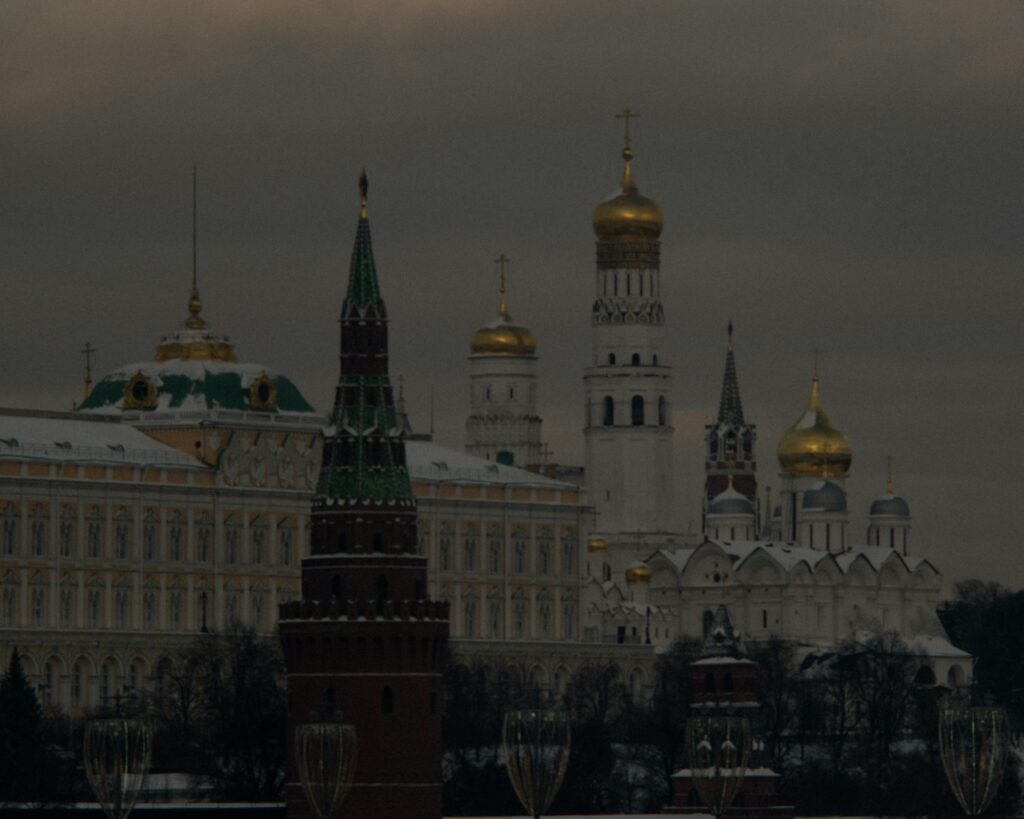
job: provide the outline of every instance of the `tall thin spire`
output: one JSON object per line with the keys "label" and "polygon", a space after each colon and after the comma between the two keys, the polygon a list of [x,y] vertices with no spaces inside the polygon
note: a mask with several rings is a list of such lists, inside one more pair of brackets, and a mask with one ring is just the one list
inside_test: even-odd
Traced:
{"label": "tall thin spire", "polygon": [[193,163],[192,184],[192,281],[188,306],[189,317],[185,323],[187,328],[194,330],[200,330],[205,328],[205,321],[199,316],[202,308],[197,283],[197,166]]}
{"label": "tall thin spire", "polygon": [[84,347],[81,351],[85,358],[84,398],[88,399],[92,391],[92,377],[91,372],[92,354],[96,352],[96,349],[87,340]]}
{"label": "tall thin spire", "polygon": [[886,490],[887,494],[892,495],[894,494],[894,488],[892,468],[892,456],[888,454],[886,458],[887,464],[887,477]]}
{"label": "tall thin spire", "polygon": [[730,319],[727,330],[728,336],[726,362],[718,418],[718,422],[741,425],[745,423],[738,382],[733,347],[733,325]]}
{"label": "tall thin spire", "polygon": [[360,175],[358,184],[360,197],[359,218],[351,259],[348,287],[342,310],[344,316],[350,315],[350,310],[364,311],[370,304],[377,310],[379,315],[385,315],[384,303],[381,297],[373,252],[371,235],[367,212],[368,179],[365,168]]}

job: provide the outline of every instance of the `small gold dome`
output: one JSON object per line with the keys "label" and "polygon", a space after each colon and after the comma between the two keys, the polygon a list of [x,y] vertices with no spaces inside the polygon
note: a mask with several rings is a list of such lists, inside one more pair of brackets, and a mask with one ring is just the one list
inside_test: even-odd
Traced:
{"label": "small gold dome", "polygon": [[588,552],[602,552],[607,551],[608,545],[606,540],[595,534],[591,534],[587,541],[587,548]]}
{"label": "small gold dome", "polygon": [[821,403],[818,378],[814,376],[812,383],[812,392],[806,409],[799,419],[784,434],[777,448],[778,459],[783,472],[792,475],[846,476],[852,461],[852,450],[847,436],[832,425]]}
{"label": "small gold dome", "polygon": [[651,569],[644,563],[638,560],[630,565],[625,571],[625,576],[627,583],[645,583],[650,581],[652,574]]}
{"label": "small gold dome", "polygon": [[535,352],[537,343],[533,334],[528,328],[512,324],[510,316],[506,313],[474,333],[471,345],[472,354],[477,355],[533,356]]}
{"label": "small gold dome", "polygon": [[615,194],[598,205],[594,212],[592,220],[594,231],[600,241],[629,240],[656,240],[660,236],[663,226],[663,216],[660,206],[652,200],[640,194],[633,178],[631,169],[632,151],[628,146],[623,152],[625,164],[620,193]]}

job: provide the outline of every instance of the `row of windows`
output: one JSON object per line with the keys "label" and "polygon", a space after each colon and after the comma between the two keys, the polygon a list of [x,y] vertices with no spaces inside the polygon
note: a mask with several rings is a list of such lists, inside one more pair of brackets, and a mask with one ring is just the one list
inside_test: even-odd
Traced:
{"label": "row of windows", "polygon": [[[646,409],[644,396],[634,395],[630,401],[630,421],[633,426],[644,426],[646,422]],[[615,410],[615,402],[612,396],[604,396],[602,404],[603,409],[602,420],[603,426],[612,426],[616,425]],[[659,396],[657,403],[657,422],[661,427],[667,424],[667,402],[665,396]]]}
{"label": "row of windows", "polygon": [[[630,358],[630,366],[642,366],[642,361],[639,353],[633,353]],[[612,366],[617,364],[617,358],[615,353],[609,353],[607,359],[607,363]],[[658,357],[657,353],[653,353],[651,361],[651,366],[658,366]]]}
{"label": "row of windows", "polygon": [[[20,609],[21,589],[15,582],[5,581],[0,589],[0,627],[44,627],[135,630],[152,631],[163,629],[179,631],[189,628],[213,628],[216,624],[212,593],[205,590],[196,591],[190,626],[185,608],[188,592],[180,589],[161,590],[143,589],[140,601],[130,588],[114,588],[110,594],[101,586],[90,586],[81,591],[77,586],[65,585],[59,589],[55,613],[48,608],[50,589],[40,584],[28,587],[27,623],[23,619]],[[241,591],[229,589],[223,593],[224,622],[246,622],[261,632],[272,628],[275,619],[269,618],[268,593],[257,590],[249,593],[247,617],[243,617]],[[278,600],[283,603],[294,596],[288,589],[279,590]],[[140,603],[140,617],[136,619],[134,609]]]}
{"label": "row of windows", "polygon": [[[657,279],[654,271],[640,270],[626,270],[622,271],[603,271],[603,291],[605,295],[643,296],[656,297],[656,287]],[[609,283],[612,287],[609,293]]]}
{"label": "row of windows", "polygon": [[[44,504],[36,504],[28,513],[28,556],[46,558],[53,555],[63,558],[133,560],[139,557],[147,561],[166,559],[176,561],[193,559],[198,562],[209,562],[214,559],[215,529],[211,514],[204,512],[197,514],[191,528],[184,513],[179,511],[172,512],[162,523],[157,509],[146,510],[138,529],[129,510],[122,507],[109,520],[100,506],[88,507],[81,519],[76,509],[64,504],[58,515],[55,531],[51,531],[51,518]],[[239,516],[231,514],[225,518],[223,528],[223,562],[236,564],[244,561],[257,566],[271,561],[271,526],[264,517],[254,517],[246,531]],[[16,503],[6,503],[0,512],[0,556],[18,556],[22,554],[21,529],[25,522]],[[276,526],[276,563],[290,567],[295,559],[296,526],[292,519],[286,518]],[[141,541],[141,556],[137,549],[136,538]],[[247,553],[243,555],[243,545],[247,542]]]}
{"label": "row of windows", "polygon": [[[527,600],[514,600],[512,604],[512,617],[509,626],[510,632],[508,636],[514,639],[524,639],[529,636],[535,639],[568,639],[575,636],[576,622],[576,602],[568,600],[562,602],[560,612],[561,617],[560,634],[556,634],[555,609],[551,602],[543,601],[536,605],[534,634],[530,635],[528,626],[529,606]],[[482,608],[474,597],[469,597],[462,600],[461,622],[454,623],[453,636],[469,638],[477,637],[503,639],[506,631],[504,603],[500,600],[489,600]],[[441,599],[446,599],[443,593]]]}
{"label": "row of windows", "polygon": [[751,460],[753,456],[753,438],[749,431],[744,432],[738,437],[735,431],[729,429],[719,440],[719,436],[713,434],[709,436],[708,441],[709,456],[713,459],[717,459],[720,452],[725,460],[733,460],[740,450],[745,460]]}
{"label": "row of windows", "polygon": [[[500,531],[490,531],[484,536],[482,545],[480,534],[474,529],[465,529],[457,542],[453,526],[443,522],[439,528],[436,566],[441,571],[463,570],[476,572],[482,569],[492,574],[502,574],[506,571],[505,560],[505,541]],[[517,574],[534,573],[547,575],[554,574],[572,575],[576,572],[578,543],[576,529],[564,529],[558,548],[552,535],[538,534],[531,555],[529,530],[523,527],[515,527],[511,536],[511,571]],[[422,541],[429,539],[429,523],[420,522],[420,536]],[[556,548],[561,562],[556,562]]]}

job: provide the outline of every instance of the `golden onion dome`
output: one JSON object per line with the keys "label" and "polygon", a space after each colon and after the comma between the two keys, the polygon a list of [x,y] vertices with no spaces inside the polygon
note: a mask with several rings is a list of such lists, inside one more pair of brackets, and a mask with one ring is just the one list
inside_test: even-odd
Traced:
{"label": "golden onion dome", "polygon": [[818,376],[812,379],[811,395],[806,409],[799,419],[784,433],[777,449],[777,456],[783,472],[792,475],[846,476],[852,461],[852,450],[847,436],[832,424],[821,403]]}
{"label": "golden onion dome", "polygon": [[645,583],[650,581],[652,575],[652,571],[643,561],[637,560],[629,565],[625,571],[625,576],[627,583]]}
{"label": "golden onion dome", "polygon": [[608,547],[607,541],[596,534],[592,533],[587,540],[587,550],[592,553],[597,552],[606,552]]}
{"label": "golden onion dome", "polygon": [[479,355],[533,356],[538,342],[529,328],[515,324],[508,310],[506,292],[506,265],[509,261],[503,254],[497,261],[500,269],[499,305],[497,317],[474,333],[471,344],[471,354]]}
{"label": "golden onion dome", "polygon": [[537,344],[533,334],[528,328],[511,323],[511,318],[506,312],[474,333],[471,344],[472,355],[491,355],[530,356],[534,355]]}
{"label": "golden onion dome", "polygon": [[632,152],[628,145],[623,152],[625,164],[620,191],[602,202],[595,209],[592,220],[594,232],[600,241],[630,240],[656,240],[660,236],[663,226],[663,216],[660,206],[654,201],[640,194],[633,178],[631,167]]}

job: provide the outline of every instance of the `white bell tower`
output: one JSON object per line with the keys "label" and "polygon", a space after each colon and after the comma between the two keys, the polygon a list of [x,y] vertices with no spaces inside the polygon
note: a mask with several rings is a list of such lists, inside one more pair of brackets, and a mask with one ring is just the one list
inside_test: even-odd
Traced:
{"label": "white bell tower", "polygon": [[592,308],[592,359],[584,374],[586,402],[585,429],[586,481],[590,497],[600,514],[601,527],[613,548],[624,534],[667,532],[672,526],[673,467],[670,393],[671,369],[661,357],[664,317],[660,294],[660,236],[663,220],[659,205],[639,192],[632,174],[628,123],[637,115],[628,109],[618,117],[625,120],[624,170],[620,190],[596,207],[592,221],[597,240],[595,298]]}

